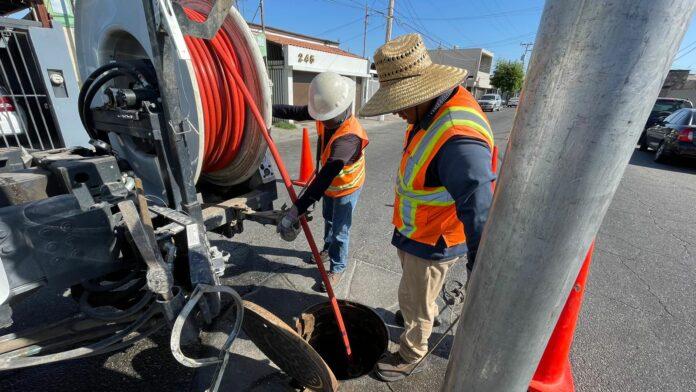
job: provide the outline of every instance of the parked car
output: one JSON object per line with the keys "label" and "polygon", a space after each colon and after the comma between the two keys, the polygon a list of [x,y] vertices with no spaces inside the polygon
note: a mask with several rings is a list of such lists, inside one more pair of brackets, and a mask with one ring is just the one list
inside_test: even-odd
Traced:
{"label": "parked car", "polygon": [[654,160],[657,162],[665,162],[669,157],[676,156],[682,156],[696,158],[696,109],[690,108],[684,108],[676,111],[663,120],[659,120],[656,124],[646,130],[646,144],[647,148],[656,149]]}
{"label": "parked car", "polygon": [[497,111],[501,110],[502,104],[502,99],[500,95],[496,94],[485,94],[478,99],[478,103],[483,111]]}
{"label": "parked car", "polygon": [[669,116],[676,111],[683,108],[693,108],[692,102],[688,100],[675,98],[658,98],[651,112],[638,142],[641,151],[647,151],[648,145],[646,142],[646,130],[661,121],[663,121]]}
{"label": "parked car", "polygon": [[0,140],[2,136],[12,136],[25,134],[27,127],[27,123],[26,116],[23,109],[18,105],[16,105],[14,100],[10,96],[9,92],[2,86],[0,86]]}
{"label": "parked car", "polygon": [[519,97],[514,97],[509,99],[508,98],[507,105],[509,107],[517,107],[519,103]]}

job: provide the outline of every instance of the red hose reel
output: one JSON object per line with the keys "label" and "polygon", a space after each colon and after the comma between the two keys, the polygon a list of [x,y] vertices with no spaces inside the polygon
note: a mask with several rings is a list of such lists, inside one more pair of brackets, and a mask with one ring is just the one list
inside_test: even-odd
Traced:
{"label": "red hose reel", "polygon": [[[240,70],[240,63],[229,36],[222,28],[211,41],[186,36],[185,40],[191,55],[203,109],[205,130],[203,164],[202,171],[206,173],[223,169],[230,163],[239,151],[244,133],[246,106],[240,87],[230,73],[223,65],[222,61],[230,61]],[[206,15],[186,7],[186,14],[193,20],[199,22],[205,21]]]}

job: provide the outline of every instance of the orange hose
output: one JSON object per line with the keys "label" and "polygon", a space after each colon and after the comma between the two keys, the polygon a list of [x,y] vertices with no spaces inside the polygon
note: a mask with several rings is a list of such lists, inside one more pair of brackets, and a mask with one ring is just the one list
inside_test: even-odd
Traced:
{"label": "orange hose", "polygon": [[[243,97],[237,82],[228,70],[223,65],[222,58],[233,63],[239,70],[239,61],[231,41],[222,28],[211,41],[188,36],[184,39],[190,51],[203,107],[203,119],[205,127],[203,166],[203,172],[210,172],[220,170],[229,165],[239,151],[243,136],[246,112]],[[186,16],[197,22],[203,22],[206,18],[203,14],[185,7]]]}

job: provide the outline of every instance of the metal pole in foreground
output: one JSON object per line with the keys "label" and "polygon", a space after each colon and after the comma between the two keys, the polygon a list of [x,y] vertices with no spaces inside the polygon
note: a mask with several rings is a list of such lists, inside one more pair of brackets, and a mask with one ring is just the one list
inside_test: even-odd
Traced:
{"label": "metal pole in foreground", "polygon": [[485,229],[444,381],[442,391],[526,391],[588,248],[600,225],[633,151],[640,132],[658,93],[696,6],[694,0],[617,0],[593,1],[555,0],[546,4],[517,114],[514,123],[488,223]]}

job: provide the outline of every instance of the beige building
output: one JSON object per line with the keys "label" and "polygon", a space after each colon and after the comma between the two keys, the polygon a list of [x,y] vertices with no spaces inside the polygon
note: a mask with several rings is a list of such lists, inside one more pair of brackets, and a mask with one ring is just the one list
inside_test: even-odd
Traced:
{"label": "beige building", "polygon": [[432,61],[436,63],[454,66],[468,70],[468,75],[464,85],[477,98],[486,93],[493,92],[495,88],[490,84],[494,55],[494,53],[482,48],[471,48],[461,49],[457,48],[451,49],[445,49],[439,48],[430,50],[429,51]]}
{"label": "beige building", "polygon": [[687,99],[696,104],[696,74],[690,74],[690,70],[670,70],[661,90],[659,96],[662,97],[678,98]]}
{"label": "beige building", "polygon": [[[356,95],[353,109],[359,108],[364,100],[367,81],[370,77],[367,59],[341,49],[338,42],[283,30],[266,26],[265,30],[267,61],[270,77],[273,84],[272,91],[272,100],[274,104],[307,105],[308,99],[309,83],[319,72],[332,71],[353,79],[356,83]],[[256,34],[261,35],[261,26],[249,23],[249,27]]]}

